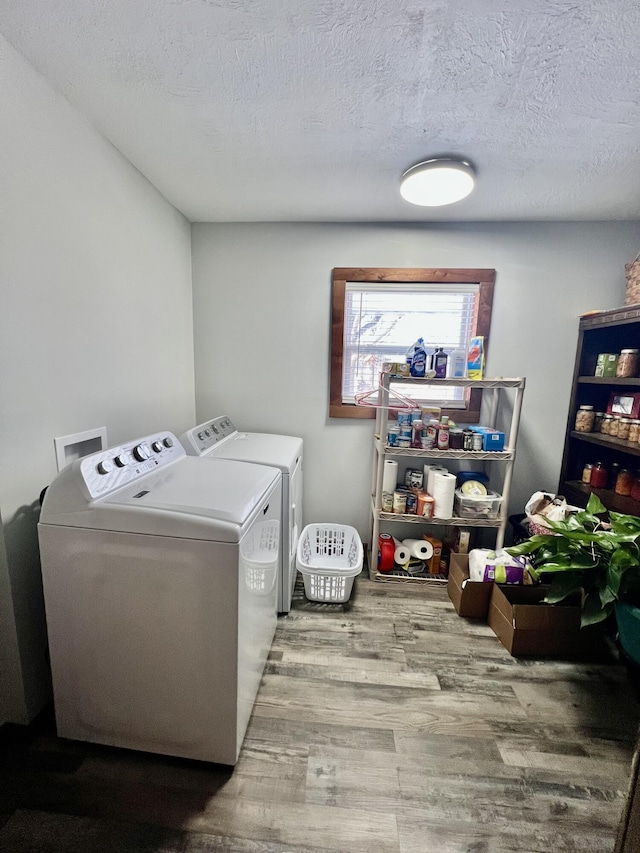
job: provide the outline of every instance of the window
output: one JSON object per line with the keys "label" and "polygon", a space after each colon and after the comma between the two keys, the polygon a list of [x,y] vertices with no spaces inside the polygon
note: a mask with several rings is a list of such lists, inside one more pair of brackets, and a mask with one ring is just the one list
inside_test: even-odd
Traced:
{"label": "window", "polygon": [[[465,269],[356,269],[334,269],[333,280],[330,410],[331,417],[373,417],[373,409],[355,406],[354,394],[376,389],[383,361],[404,361],[408,347],[419,337],[423,337],[428,349],[440,345],[447,351],[467,348],[470,336],[481,334],[488,340],[495,270]],[[475,422],[479,415],[479,393],[461,388],[436,388],[426,385],[410,389],[406,384],[397,387],[403,394],[412,396],[418,401],[439,405],[456,419],[465,410],[464,422]]]}

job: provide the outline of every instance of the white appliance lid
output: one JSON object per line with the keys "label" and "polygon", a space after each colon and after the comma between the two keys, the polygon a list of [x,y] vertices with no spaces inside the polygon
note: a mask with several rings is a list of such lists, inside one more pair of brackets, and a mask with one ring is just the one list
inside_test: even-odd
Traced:
{"label": "white appliance lid", "polygon": [[231,435],[219,444],[214,446],[204,454],[204,458],[228,459],[244,462],[251,462],[262,465],[271,465],[286,473],[293,471],[297,460],[302,453],[303,443],[301,438],[290,436],[271,434],[238,432]]}
{"label": "white appliance lid", "polygon": [[233,461],[219,460],[215,468],[203,465],[201,460],[195,457],[184,457],[165,468],[144,478],[96,503],[106,510],[119,507],[138,508],[159,513],[184,514],[242,526],[250,516],[279,475],[279,471],[263,466],[241,464]]}

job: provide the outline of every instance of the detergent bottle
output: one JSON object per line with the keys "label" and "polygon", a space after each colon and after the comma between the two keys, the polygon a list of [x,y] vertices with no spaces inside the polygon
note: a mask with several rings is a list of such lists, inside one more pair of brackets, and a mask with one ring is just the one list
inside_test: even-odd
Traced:
{"label": "detergent bottle", "polygon": [[424,343],[423,338],[419,338],[410,348],[407,354],[407,362],[410,368],[410,375],[417,377],[425,377],[427,355]]}

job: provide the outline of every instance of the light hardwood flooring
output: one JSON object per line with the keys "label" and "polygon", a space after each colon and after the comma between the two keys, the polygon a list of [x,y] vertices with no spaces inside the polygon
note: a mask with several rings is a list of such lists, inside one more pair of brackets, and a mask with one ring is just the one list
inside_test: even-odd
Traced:
{"label": "light hardwood flooring", "polygon": [[281,618],[238,765],[233,772],[218,766],[58,740],[47,720],[27,734],[5,726],[0,743],[0,853],[206,853],[541,853],[611,853],[628,786],[632,751],[640,713],[633,685],[612,651],[582,662],[513,659],[485,624],[458,618],[443,588],[377,585],[361,576],[350,604],[335,606],[307,603],[299,584],[291,616]]}

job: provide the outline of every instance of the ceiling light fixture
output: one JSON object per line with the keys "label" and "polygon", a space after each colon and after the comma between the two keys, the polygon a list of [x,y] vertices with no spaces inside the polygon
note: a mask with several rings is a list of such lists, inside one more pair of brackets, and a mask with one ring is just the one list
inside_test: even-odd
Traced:
{"label": "ceiling light fixture", "polygon": [[403,198],[410,203],[423,206],[441,206],[459,201],[470,194],[475,185],[475,171],[472,165],[464,160],[444,157],[430,159],[415,165],[405,172],[401,180],[400,192]]}

